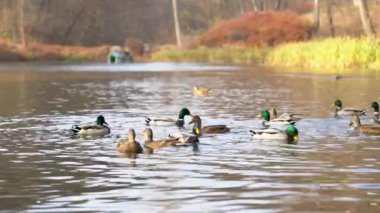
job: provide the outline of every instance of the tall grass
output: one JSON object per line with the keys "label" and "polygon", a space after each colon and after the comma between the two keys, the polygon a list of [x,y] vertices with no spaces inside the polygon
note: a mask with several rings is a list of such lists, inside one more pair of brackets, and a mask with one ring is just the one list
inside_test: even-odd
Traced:
{"label": "tall grass", "polygon": [[334,38],[304,42],[298,42],[281,45],[271,50],[265,58],[265,64],[272,66],[289,66],[296,67],[319,68],[361,68],[380,69],[380,38],[351,38],[346,37],[342,38]]}
{"label": "tall grass", "polygon": [[218,48],[199,47],[195,49],[182,50],[170,49],[165,49],[152,54],[152,60],[157,61],[174,61],[178,62],[182,61],[191,62],[200,62],[221,63],[258,64],[262,63],[267,52],[269,48],[262,48],[248,47],[236,45],[227,45],[229,46],[217,47]]}

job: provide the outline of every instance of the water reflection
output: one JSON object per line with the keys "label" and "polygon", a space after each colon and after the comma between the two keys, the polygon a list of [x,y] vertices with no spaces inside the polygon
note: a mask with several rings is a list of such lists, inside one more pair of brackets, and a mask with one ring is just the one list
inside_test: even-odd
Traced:
{"label": "water reflection", "polygon": [[[380,192],[379,137],[358,134],[348,129],[349,120],[332,118],[329,106],[339,96],[347,106],[366,106],[379,95],[379,74],[348,77],[337,80],[332,77],[297,74],[288,74],[260,68],[253,68],[238,70],[213,69],[209,71],[195,72],[197,65],[188,71],[176,72],[91,72],[90,68],[84,72],[68,72],[64,70],[37,72],[0,72],[0,142],[0,192],[1,210],[56,211],[147,211],[186,212],[198,210],[207,211],[254,211],[264,212],[347,211],[376,212],[380,203]],[[141,133],[145,127],[144,116],[173,117],[184,105],[203,118],[204,125],[222,123],[232,128],[228,134],[202,138],[198,147],[170,147],[156,151],[151,155],[142,154],[135,159],[127,158],[116,151],[116,141],[126,137],[129,128],[136,129],[138,141],[143,141]],[[277,107],[279,112],[292,111],[302,113],[305,117],[297,124],[300,132],[300,142],[296,145],[259,143],[252,140],[248,132],[250,128],[259,127],[261,121],[254,118],[260,110],[268,107]],[[104,115],[111,128],[111,135],[93,140],[80,138],[71,139],[67,130],[80,121],[92,121],[100,114]],[[192,95],[192,85],[206,86],[214,90],[211,95],[202,97]],[[166,137],[169,133],[179,131],[176,127],[152,127],[157,138]],[[371,117],[366,117],[363,122],[372,122]],[[53,68],[41,66],[48,70]]]}

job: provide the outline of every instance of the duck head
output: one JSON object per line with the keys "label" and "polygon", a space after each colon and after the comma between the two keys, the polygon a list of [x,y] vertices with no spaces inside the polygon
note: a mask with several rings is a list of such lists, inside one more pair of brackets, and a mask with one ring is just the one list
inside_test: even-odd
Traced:
{"label": "duck head", "polygon": [[350,127],[354,127],[355,128],[361,126],[361,124],[359,116],[355,114],[356,115],[352,115],[351,121],[349,125]]}
{"label": "duck head", "polygon": [[190,124],[194,124],[193,127],[193,133],[197,135],[200,135],[201,133],[201,119],[198,115],[194,115],[189,123]]}
{"label": "duck head", "polygon": [[337,99],[334,103],[333,107],[334,105],[336,109],[342,109],[342,101],[339,99]]}
{"label": "duck head", "polygon": [[298,135],[298,131],[296,127],[292,125],[291,125],[287,127],[285,131],[288,136],[289,140],[294,143],[294,142],[298,142],[299,138]]}
{"label": "duck head", "polygon": [[104,124],[108,125],[107,121],[106,123],[105,120],[104,116],[101,115],[97,117],[96,124],[99,125],[104,125]]}
{"label": "duck head", "polygon": [[263,110],[258,116],[257,114],[257,118],[262,118],[266,121],[270,121],[270,114],[268,110]]}
{"label": "duck head", "polygon": [[136,133],[135,135],[135,130],[133,129],[129,129],[128,134],[128,141],[131,142],[135,141]]}
{"label": "duck head", "polygon": [[144,129],[143,133],[143,137],[145,142],[149,142],[153,141],[153,132],[151,128],[147,128],[145,129]]}
{"label": "duck head", "polygon": [[374,103],[373,101],[371,105],[370,105],[374,110],[375,112],[379,112],[379,105],[375,100]]}
{"label": "duck head", "polygon": [[179,114],[178,118],[180,119],[184,119],[184,118],[187,114],[188,116],[192,114],[190,112],[187,108],[183,108],[179,111]]}

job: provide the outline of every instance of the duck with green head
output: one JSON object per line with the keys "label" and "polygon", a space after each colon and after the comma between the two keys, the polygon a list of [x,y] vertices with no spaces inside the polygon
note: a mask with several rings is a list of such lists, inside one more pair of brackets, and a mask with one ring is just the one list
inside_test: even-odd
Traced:
{"label": "duck with green head", "polygon": [[174,126],[183,127],[184,125],[184,118],[185,116],[189,116],[191,115],[190,111],[186,108],[182,108],[179,112],[178,118],[177,119],[163,118],[153,118],[145,117],[146,126],[147,125],[166,126]]}
{"label": "duck with green head", "polygon": [[380,124],[380,119],[379,106],[378,102],[374,101],[375,102],[372,102],[371,106],[370,104],[371,107],[374,111],[374,118],[373,116],[374,121],[376,124]]}
{"label": "duck with green head", "polygon": [[200,136],[200,135],[205,134],[220,134],[229,132],[231,130],[225,125],[211,125],[203,127],[202,126],[202,122],[200,116],[196,115],[193,115],[191,120],[189,123],[189,124],[193,124],[193,134]]}
{"label": "duck with green head", "polygon": [[128,137],[129,138],[120,140],[117,144],[117,149],[120,153],[129,154],[138,154],[143,153],[143,149],[139,142],[137,142],[135,138],[136,136],[134,129],[129,129],[128,133]]}
{"label": "duck with green head", "polygon": [[364,115],[367,109],[363,109],[349,108],[343,108],[343,105],[341,100],[339,99],[337,99],[332,107],[335,107],[335,113],[334,111],[335,117],[344,116],[350,116],[355,114],[360,115]]}
{"label": "duck with green head", "polygon": [[71,131],[73,135],[88,136],[103,136],[109,134],[110,134],[110,129],[108,126],[108,125],[105,120],[104,116],[100,115],[99,117],[98,115],[96,122],[94,123],[85,123],[77,125],[73,125],[71,129]]}
{"label": "duck with green head", "polygon": [[366,134],[375,135],[380,135],[380,126],[378,125],[362,125],[359,117],[357,114],[353,114],[355,115],[352,115],[352,118],[349,126],[354,128],[356,130]]}
{"label": "duck with green head", "polygon": [[284,131],[276,128],[259,129],[255,130],[250,130],[251,135],[254,139],[263,140],[272,140],[281,141],[285,143],[291,144],[295,144],[299,141],[298,131],[296,127],[292,125],[288,126]]}
{"label": "duck with green head", "polygon": [[264,110],[258,115],[257,116],[258,118],[262,118],[264,119],[262,123],[263,126],[267,128],[272,127],[276,127],[282,129],[280,128],[285,128],[290,125],[293,125],[297,122],[291,119],[285,120],[287,119],[275,119],[271,120],[271,118],[270,114],[268,110]]}

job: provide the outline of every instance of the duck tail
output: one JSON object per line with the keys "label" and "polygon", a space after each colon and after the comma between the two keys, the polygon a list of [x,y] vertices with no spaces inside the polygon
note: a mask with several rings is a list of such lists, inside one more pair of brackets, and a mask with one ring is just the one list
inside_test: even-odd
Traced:
{"label": "duck tail", "polygon": [[360,113],[360,115],[365,115],[368,109],[369,108],[367,108],[363,109]]}
{"label": "duck tail", "polygon": [[148,117],[145,117],[146,126],[147,125],[149,125],[151,121],[152,120]]}
{"label": "duck tail", "polygon": [[73,125],[71,129],[72,134],[78,134],[81,129],[79,125]]}
{"label": "duck tail", "polygon": [[257,135],[255,134],[257,133],[253,130],[249,130],[250,134],[251,132],[251,136]]}

